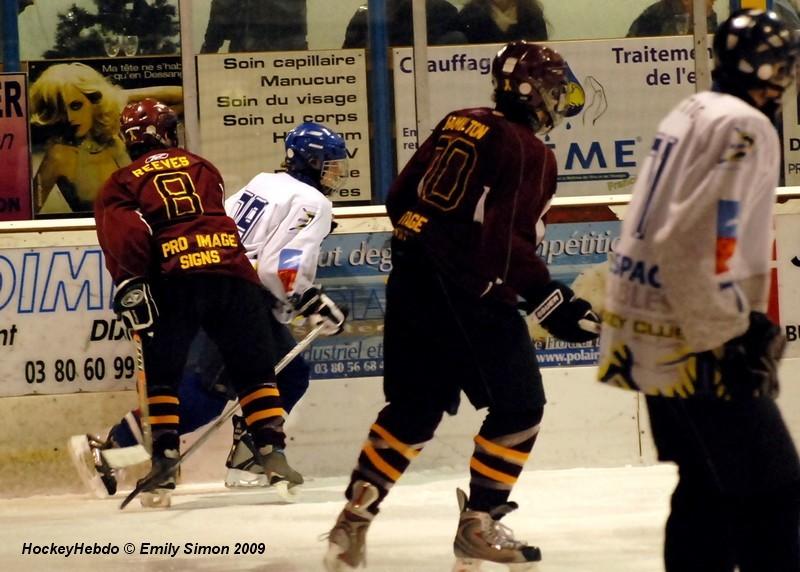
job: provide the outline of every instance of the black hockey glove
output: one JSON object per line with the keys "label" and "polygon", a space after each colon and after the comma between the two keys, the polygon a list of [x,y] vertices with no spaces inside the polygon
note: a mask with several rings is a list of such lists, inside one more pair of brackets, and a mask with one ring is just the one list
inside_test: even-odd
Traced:
{"label": "black hockey glove", "polygon": [[293,306],[299,315],[306,317],[312,328],[323,325],[322,334],[328,336],[336,335],[342,332],[344,323],[347,317],[347,310],[339,307],[319,288],[312,286],[304,292],[302,296],[293,300]]}
{"label": "black hockey glove", "polygon": [[785,349],[786,341],[779,326],[775,325],[764,313],[752,311],[749,316],[750,323],[748,329],[744,334],[725,343],[720,365],[724,383],[733,398],[744,399],[758,397],[767,397],[776,398],[779,392],[778,365]]}
{"label": "black hockey glove", "polygon": [[598,337],[600,329],[600,318],[592,310],[590,303],[582,298],[578,298],[569,287],[558,281],[551,281],[522,305],[522,309],[533,316],[550,334],[566,342],[581,343],[593,340]]}
{"label": "black hockey glove", "polygon": [[141,276],[123,281],[117,288],[113,300],[113,310],[122,321],[129,332],[134,331],[140,334],[152,336],[152,329],[159,314],[156,304],[152,297],[148,283]]}

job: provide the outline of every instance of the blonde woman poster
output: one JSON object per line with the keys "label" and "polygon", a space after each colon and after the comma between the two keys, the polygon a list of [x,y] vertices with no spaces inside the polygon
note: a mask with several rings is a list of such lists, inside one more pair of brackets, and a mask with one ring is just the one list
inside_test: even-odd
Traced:
{"label": "blonde woman poster", "polygon": [[33,186],[33,209],[35,217],[74,216],[92,216],[94,198],[110,174],[131,162],[119,134],[119,114],[127,103],[149,97],[162,101],[180,112],[182,108],[182,89],[180,83],[180,63],[178,57],[127,59],[122,63],[107,59],[89,60],[85,62],[31,62],[29,67],[31,80],[29,93],[34,177]]}

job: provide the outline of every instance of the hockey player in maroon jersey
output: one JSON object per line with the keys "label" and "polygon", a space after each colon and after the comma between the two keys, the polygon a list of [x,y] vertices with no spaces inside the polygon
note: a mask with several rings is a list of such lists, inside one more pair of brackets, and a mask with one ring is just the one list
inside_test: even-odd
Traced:
{"label": "hockey player in maroon jersey", "polygon": [[483,560],[522,565],[542,558],[538,548],[517,540],[498,520],[518,506],[507,499],[537,438],[545,397],[533,345],[520,309],[533,313],[552,334],[567,341],[586,342],[598,336],[580,326],[583,320],[598,322],[587,301],[577,298],[568,287],[551,279],[544,261],[535,252],[545,233],[542,218],[556,189],[556,163],[553,153],[535,134],[550,131],[563,117],[580,112],[582,101],[572,103],[569,96],[583,93],[562,57],[550,48],[527,42],[513,42],[499,51],[492,64],[496,107],[456,110],[444,118],[403,169],[388,192],[387,210],[394,227],[392,247],[393,268],[387,284],[384,391],[387,403],[372,426],[346,492],[348,502],[329,534],[329,549],[324,561],[328,570],[352,569],[364,562],[366,531],[380,504],[414,458],[433,435],[445,412],[455,413],[461,389],[477,409],[488,408],[470,463],[470,495],[457,491],[461,514],[454,545],[458,569],[471,569]]}
{"label": "hockey player in maroon jersey", "polygon": [[[153,473],[163,468],[179,456],[179,411],[178,388],[190,344],[201,327],[218,347],[259,454],[259,460],[271,481],[287,480],[291,486],[302,482],[302,476],[289,466],[282,451],[285,445],[284,414],[272,364],[277,363],[269,321],[269,307],[263,298],[270,295],[263,287],[240,242],[235,222],[225,213],[223,179],[215,167],[203,158],[177,147],[177,115],[168,107],[150,98],[127,106],[121,116],[121,130],[133,162],[110,176],[95,204],[95,216],[99,241],[116,288],[113,305],[130,330],[139,334],[143,345],[152,445]],[[164,498],[176,485],[172,474],[148,493],[158,499]]]}

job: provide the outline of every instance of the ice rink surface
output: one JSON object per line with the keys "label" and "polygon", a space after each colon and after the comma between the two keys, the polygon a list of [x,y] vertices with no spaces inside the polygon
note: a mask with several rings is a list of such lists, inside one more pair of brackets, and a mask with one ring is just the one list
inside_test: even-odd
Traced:
{"label": "ice rink surface", "polygon": [[[142,509],[136,499],[122,512],[118,508],[122,495],[104,501],[77,495],[0,500],[0,571],[54,570],[223,571],[296,572],[319,571],[327,542],[318,538],[329,530],[343,505],[344,478],[309,479],[296,503],[287,505],[271,490],[230,491],[219,484],[179,486],[170,509]],[[514,530],[516,537],[542,547],[543,561],[535,568],[541,572],[653,572],[664,570],[661,561],[662,528],[668,512],[669,496],[676,482],[676,469],[670,465],[557,470],[529,470],[523,473],[512,497],[521,507],[502,521]],[[377,572],[448,572],[452,564],[452,541],[458,518],[455,487],[467,487],[468,474],[449,472],[409,472],[394,489],[368,532],[367,570]],[[55,556],[28,553],[55,546],[72,547],[79,544],[118,549],[118,554]],[[237,543],[251,547],[264,554],[235,554]],[[141,554],[148,544],[163,554]],[[505,566],[483,565],[485,571],[506,570]],[[174,557],[162,552],[178,549]]]}

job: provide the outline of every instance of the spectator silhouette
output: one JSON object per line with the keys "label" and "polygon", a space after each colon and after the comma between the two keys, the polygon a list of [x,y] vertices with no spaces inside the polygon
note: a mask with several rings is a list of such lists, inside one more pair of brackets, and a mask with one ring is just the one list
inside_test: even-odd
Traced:
{"label": "spectator silhouette", "polygon": [[228,52],[278,51],[301,50],[307,49],[307,15],[306,0],[212,0],[209,19],[200,53],[217,53],[226,40],[230,41]]}
{"label": "spectator silhouette", "polygon": [[[659,0],[645,9],[633,22],[628,32],[627,37],[678,35],[691,34],[693,25],[692,10],[692,0]],[[717,15],[713,9],[714,0],[706,0],[707,8],[707,25],[709,34],[715,32],[718,24]]]}
{"label": "spectator silhouette", "polygon": [[[446,0],[426,0],[426,10],[429,45],[440,45],[464,43],[464,36],[457,31],[457,20],[458,12],[456,8]],[[389,45],[396,46],[407,46],[413,44],[413,28],[412,5],[411,0],[387,0],[386,12],[389,41]],[[357,9],[347,26],[343,48],[363,48],[367,45],[368,13],[368,8],[365,3]]]}
{"label": "spectator silhouette", "polygon": [[542,6],[539,0],[470,0],[463,7],[459,15],[459,28],[463,33],[469,43],[500,43],[518,40],[540,41],[548,39],[547,27]]}

